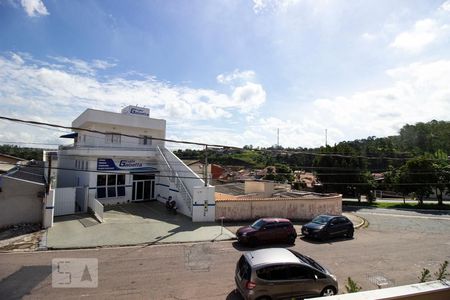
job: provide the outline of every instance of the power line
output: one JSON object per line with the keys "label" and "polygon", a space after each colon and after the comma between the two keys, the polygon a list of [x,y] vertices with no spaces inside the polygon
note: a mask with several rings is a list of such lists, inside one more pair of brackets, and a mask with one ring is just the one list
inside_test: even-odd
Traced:
{"label": "power line", "polygon": [[[19,123],[27,124],[42,125],[54,128],[58,128],[88,132],[100,134],[112,134],[110,133],[102,132],[97,130],[81,128],[77,127],[69,126],[65,126],[51,123],[35,121],[0,116],[0,119],[9,121]],[[211,144],[178,140],[159,138],[152,137],[153,140],[157,140],[161,141],[177,143],[183,144],[187,144],[201,146],[217,147],[221,148],[240,149],[240,148],[233,146],[215,144]],[[122,136],[137,138],[139,139],[143,137],[134,135],[120,133],[121,137]]]}
{"label": "power line", "polygon": [[[11,141],[0,141],[0,143],[7,144],[22,144],[39,145],[50,145],[59,146],[62,144],[51,143],[47,143],[31,142],[27,142]],[[41,149],[39,148],[34,148],[37,149]]]}
{"label": "power line", "polygon": [[[73,168],[61,167],[53,167],[52,165],[51,169],[60,170],[79,172],[93,173],[106,174],[106,175],[111,174],[127,174],[125,173],[117,173],[117,170],[108,171],[106,170],[86,170]],[[410,183],[393,183],[389,185],[393,186],[397,186],[420,185],[440,185],[444,183],[438,182],[412,182]],[[369,185],[368,183],[356,182],[333,182],[319,182],[323,185]],[[160,175],[162,174],[154,173],[155,177],[168,178],[194,179],[201,179],[200,177],[188,176]],[[12,169],[12,172],[18,171],[27,172],[20,169],[26,167],[29,168],[35,168],[44,169],[44,166],[28,165],[16,165],[16,167]],[[163,170],[157,172],[171,172],[169,171]],[[6,163],[0,162],[0,164],[8,164]],[[2,174],[2,176],[9,175],[7,174]],[[130,171],[128,170],[122,170],[125,171]],[[44,176],[43,174],[40,176]],[[31,174],[35,175],[34,173]]]}
{"label": "power line", "polygon": [[[253,149],[250,151],[261,152],[273,152],[280,152],[290,154],[300,154],[324,157],[347,158],[357,158],[371,160],[395,160],[404,161],[413,159],[413,157],[405,158],[395,157],[354,155],[334,153],[321,153],[296,150],[295,151],[280,149]],[[0,119],[19,123],[35,125],[41,125],[54,128],[58,128],[88,132],[105,135],[108,134],[112,134],[109,132],[104,132],[96,130],[82,128],[69,126],[66,126],[50,123],[34,121],[20,119],[0,116]],[[247,150],[240,147],[225,145],[201,143],[197,142],[151,137],[152,140],[162,141],[174,143],[188,144],[192,145],[214,147],[236,150]],[[118,135],[133,138],[142,139],[142,136],[138,136],[134,135],[117,133]],[[424,159],[433,161],[440,159],[426,158]],[[87,136],[98,138],[94,136],[89,135]],[[196,150],[200,152],[205,150]],[[132,142],[127,144],[133,144]],[[214,152],[214,149],[210,150]]]}

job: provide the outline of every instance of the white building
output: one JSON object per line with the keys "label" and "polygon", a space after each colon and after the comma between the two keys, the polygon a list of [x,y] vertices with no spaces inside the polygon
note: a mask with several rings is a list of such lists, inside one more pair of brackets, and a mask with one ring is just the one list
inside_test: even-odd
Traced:
{"label": "white building", "polygon": [[163,202],[170,196],[176,200],[179,212],[190,217],[195,221],[214,221],[215,215],[214,187],[205,185],[204,181],[170,151],[165,148],[166,120],[149,118],[149,109],[129,105],[119,113],[88,109],[72,122],[74,132],[61,137],[74,139],[73,145],[60,147],[56,162],[47,162],[47,166],[51,164],[51,168],[57,168],[56,183],[49,194],[54,200],[54,216],[88,211],[90,207],[99,220],[103,218],[103,206],[122,203],[155,200]]}

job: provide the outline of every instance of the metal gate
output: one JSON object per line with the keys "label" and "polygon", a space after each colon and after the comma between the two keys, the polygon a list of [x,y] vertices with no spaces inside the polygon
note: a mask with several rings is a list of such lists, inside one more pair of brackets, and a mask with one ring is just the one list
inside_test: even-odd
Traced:
{"label": "metal gate", "polygon": [[75,213],[76,192],[76,188],[74,187],[68,187],[66,188],[56,188],[55,190],[55,194],[54,215],[57,216],[73,214]]}

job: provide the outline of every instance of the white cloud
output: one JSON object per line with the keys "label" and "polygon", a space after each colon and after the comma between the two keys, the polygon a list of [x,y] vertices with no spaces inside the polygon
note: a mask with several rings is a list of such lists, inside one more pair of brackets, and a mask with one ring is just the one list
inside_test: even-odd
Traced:
{"label": "white cloud", "polygon": [[12,60],[17,64],[20,65],[24,63],[24,61],[19,54],[13,53],[11,55]]}
{"label": "white cloud", "polygon": [[[94,75],[96,70],[101,69],[103,70],[109,68],[113,67],[117,64],[112,63],[102,60],[94,60],[90,63],[86,61],[78,59],[73,58],[69,58],[57,56],[50,56],[50,58],[57,62],[64,64],[62,67],[66,68],[69,67],[70,71],[78,73],[89,74]],[[55,65],[52,66],[55,67]]]}
{"label": "white cloud", "polygon": [[241,112],[248,112],[255,111],[261,105],[265,102],[266,98],[266,94],[264,90],[260,84],[248,83],[246,85],[239,87],[235,89],[232,95],[233,103],[240,108]]}
{"label": "white cloud", "polygon": [[49,15],[49,13],[42,0],[21,0],[21,4],[27,14],[27,15],[32,17],[34,16],[45,15]]}
{"label": "white cloud", "polygon": [[443,3],[442,4],[440,7],[440,9],[445,11],[450,12],[450,2],[449,0]]}
{"label": "white cloud", "polygon": [[[174,124],[180,124],[208,120],[220,120],[224,121],[236,114],[244,119],[246,115],[254,112],[265,100],[266,94],[261,84],[249,82],[243,82],[235,87],[230,85],[230,93],[224,93],[210,89],[197,89],[184,85],[175,85],[164,82],[150,76],[139,79],[129,79],[111,76],[107,77],[100,77],[95,73],[96,69],[109,67],[114,64],[99,60],[90,62],[82,60],[59,57],[51,57],[50,62],[36,60],[25,54],[12,53],[9,57],[0,56],[0,115],[15,115],[32,119],[41,117],[48,121],[68,125],[80,113],[87,108],[93,108],[111,111],[118,111],[125,105],[136,104],[150,107],[152,117],[163,118]],[[244,78],[254,77],[254,72],[246,71]],[[38,142],[40,134],[34,137]],[[0,133],[0,139],[4,134]]]}
{"label": "white cloud", "polygon": [[434,120],[449,120],[448,112],[450,111],[450,86],[447,81],[450,76],[450,60],[437,60],[439,61],[414,63],[406,66],[387,70],[386,73],[391,80],[391,83],[382,88],[356,92],[349,95],[317,99],[307,106],[292,104],[292,109],[298,112],[298,117],[293,119],[292,114],[285,117],[267,117],[256,119],[252,119],[247,128],[247,137],[253,137],[239,145],[250,144],[262,146],[269,146],[276,143],[276,130],[280,128],[280,142],[282,146],[299,147],[317,147],[325,144],[325,129],[328,129],[328,144],[333,144],[345,140],[350,140],[372,136],[380,137],[398,134],[398,130],[407,123],[412,124]]}
{"label": "white cloud", "polygon": [[256,14],[258,14],[265,11],[280,10],[286,9],[291,6],[296,4],[301,1],[299,0],[253,0],[253,9]]}
{"label": "white cloud", "polygon": [[414,26],[411,30],[403,32],[397,35],[394,40],[390,45],[391,47],[410,52],[416,53],[421,51],[436,40],[441,33],[442,27],[439,26],[436,20],[430,19],[424,19],[416,22]]}
{"label": "white cloud", "polygon": [[[266,92],[260,83],[243,80],[236,86],[230,86],[230,91],[225,93],[210,89],[197,89],[184,85],[169,84],[148,76],[138,80],[118,77],[98,78],[93,74],[76,71],[71,59],[64,63],[62,58],[55,64],[34,61],[29,55],[13,53],[8,57],[0,57],[0,115],[39,120],[67,125],[86,108],[95,108],[118,112],[123,105],[136,104],[150,107],[152,117],[168,119],[168,135],[178,136],[183,139],[212,143],[242,146],[249,143],[258,146],[269,146],[276,143],[276,130],[280,127],[280,141],[283,146],[316,147],[324,144],[324,131],[327,127],[329,145],[339,141],[372,136],[384,136],[396,134],[405,123],[425,122],[434,119],[447,120],[450,109],[450,59],[416,63],[385,71],[391,83],[381,88],[351,93],[348,95],[317,99],[307,105],[292,103],[292,110],[299,113],[282,116],[276,111],[268,112],[263,118],[259,109],[266,100]],[[14,125],[0,131],[0,139],[7,140],[16,137],[29,142],[57,141],[59,132],[45,135],[41,129],[20,127]],[[254,79],[255,75],[242,77]],[[89,67],[93,64],[85,62]]]}
{"label": "white cloud", "polygon": [[227,73],[219,74],[216,78],[219,83],[226,84],[232,84],[237,82],[240,83],[245,82],[250,82],[254,81],[256,75],[254,71],[250,70],[244,71],[240,71],[237,69],[230,73]]}
{"label": "white cloud", "polygon": [[377,35],[372,33],[370,33],[366,32],[361,35],[361,36],[364,40],[368,41],[372,41],[376,39],[377,37]]}

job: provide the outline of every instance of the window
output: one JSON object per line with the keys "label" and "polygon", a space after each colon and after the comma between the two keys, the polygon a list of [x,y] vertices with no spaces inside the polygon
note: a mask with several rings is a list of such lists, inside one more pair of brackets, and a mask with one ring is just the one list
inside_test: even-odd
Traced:
{"label": "window", "polygon": [[107,143],[116,144],[120,144],[121,142],[121,136],[120,134],[108,133],[106,134],[105,135],[105,142]]}
{"label": "window", "polygon": [[278,224],[276,223],[269,223],[265,225],[264,228],[265,229],[274,229],[278,227]]}
{"label": "window", "polygon": [[106,196],[106,175],[97,175],[97,198],[105,198]]}
{"label": "window", "polygon": [[250,280],[251,274],[251,268],[250,266],[243,255],[242,255],[238,263],[239,272],[239,276],[241,279]]}
{"label": "window", "polygon": [[97,198],[107,198],[121,197],[125,196],[125,174],[109,174],[107,175],[97,175]]}
{"label": "window", "polygon": [[152,143],[152,137],[150,136],[141,136],[139,139],[139,144],[144,145],[151,145]]}
{"label": "window", "polygon": [[288,267],[286,266],[271,266],[269,267],[263,268],[261,269],[256,272],[258,277],[265,280],[288,280]]}
{"label": "window", "polygon": [[296,280],[308,279],[312,279],[314,274],[312,270],[310,268],[303,266],[290,266],[289,271],[289,279]]}

